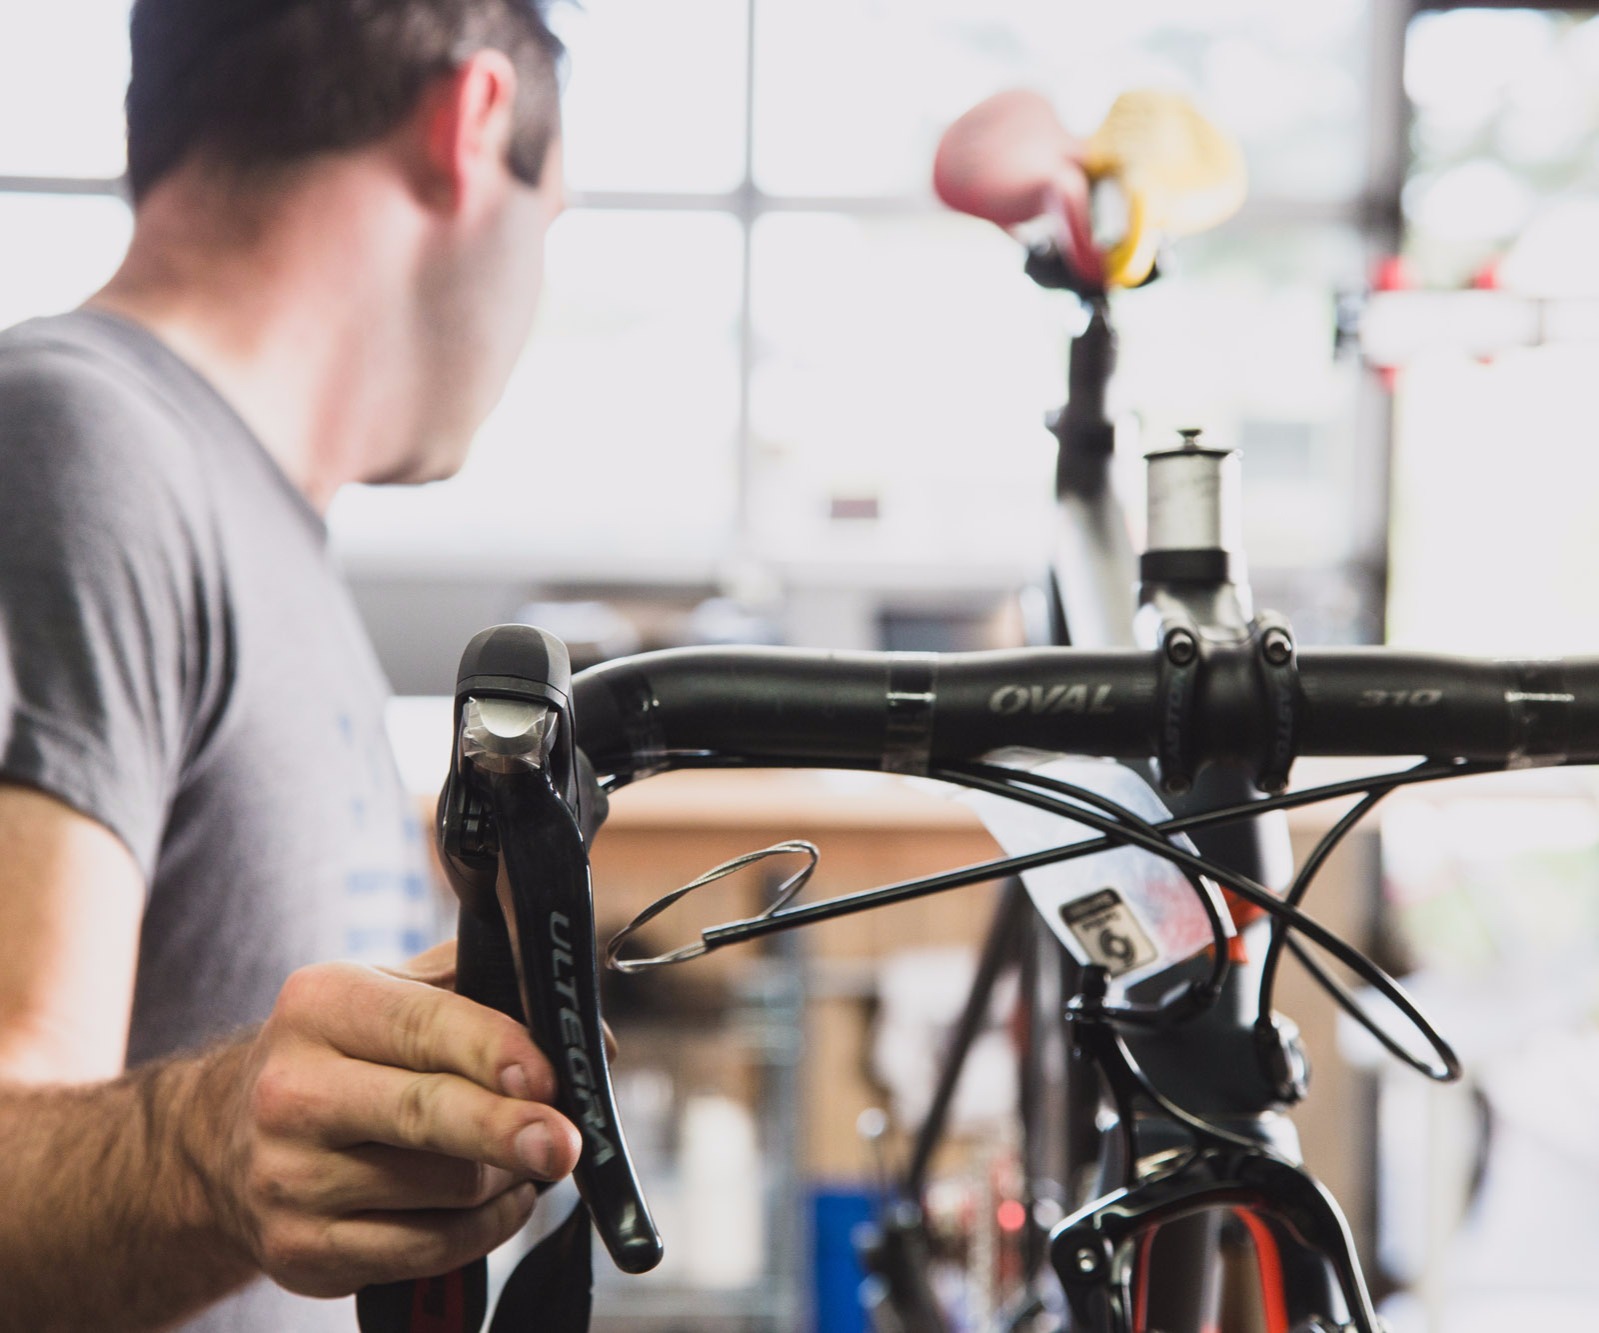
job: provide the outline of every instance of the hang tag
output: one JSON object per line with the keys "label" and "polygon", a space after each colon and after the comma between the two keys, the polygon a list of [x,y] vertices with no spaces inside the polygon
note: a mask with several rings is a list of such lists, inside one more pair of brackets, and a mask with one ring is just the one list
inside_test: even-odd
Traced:
{"label": "hang tag", "polygon": [[[1215,942],[1211,921],[1192,884],[1172,862],[1141,848],[1122,846],[1023,872],[1022,879],[1034,906],[1072,956],[1085,965],[1102,966],[1119,986],[1134,983],[1189,959]],[[1028,752],[1008,752],[997,761],[1076,785],[1113,801],[1154,825],[1172,817],[1152,788],[1135,771],[1112,761]],[[1022,855],[1099,838],[1099,831],[1060,815],[987,793],[969,793],[966,798],[1007,855]],[[1217,886],[1202,876],[1201,883],[1228,936],[1233,934],[1231,919]],[[1192,842],[1179,833],[1172,842],[1186,851],[1195,852]]]}

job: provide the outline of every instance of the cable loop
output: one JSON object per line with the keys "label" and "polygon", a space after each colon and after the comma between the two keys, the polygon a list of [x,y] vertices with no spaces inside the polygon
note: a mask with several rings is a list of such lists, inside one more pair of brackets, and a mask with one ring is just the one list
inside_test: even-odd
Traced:
{"label": "cable loop", "polygon": [[610,939],[605,949],[605,966],[622,974],[634,974],[703,957],[709,947],[703,940],[645,959],[624,959],[619,956],[623,946],[638,930],[692,892],[766,859],[784,855],[800,855],[806,857],[806,864],[789,876],[778,888],[771,903],[752,919],[763,920],[780,911],[802,890],[819,864],[820,850],[808,840],[793,839],[742,855],[717,866],[685,885],[661,897],[644,909]]}

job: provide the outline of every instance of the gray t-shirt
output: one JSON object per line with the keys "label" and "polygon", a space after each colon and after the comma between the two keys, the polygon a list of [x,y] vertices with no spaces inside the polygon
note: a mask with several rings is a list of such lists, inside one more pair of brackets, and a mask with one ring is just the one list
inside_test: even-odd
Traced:
{"label": "gray t-shirt", "polygon": [[[283,981],[299,965],[336,958],[397,962],[437,939],[443,917],[426,869],[417,814],[399,782],[383,723],[387,686],[327,548],[324,525],[229,406],[192,369],[141,327],[104,313],[81,311],[0,332],[0,778],[39,787],[106,825],[130,848],[147,879],[128,1064],[200,1045],[266,1016]],[[263,1283],[190,1326],[233,1333],[354,1328],[352,1302],[303,1302]]]}

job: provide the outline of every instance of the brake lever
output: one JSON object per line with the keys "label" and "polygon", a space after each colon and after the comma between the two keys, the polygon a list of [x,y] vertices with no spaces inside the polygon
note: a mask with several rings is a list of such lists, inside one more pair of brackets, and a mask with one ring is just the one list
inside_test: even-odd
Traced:
{"label": "brake lever", "polygon": [[613,1260],[622,1271],[637,1274],[655,1267],[662,1255],[661,1240],[648,1211],[619,1122],[603,1038],[588,861],[575,816],[545,775],[529,770],[494,775],[490,783],[496,822],[501,831],[501,869],[496,886],[497,901],[508,927],[523,1004],[535,1042],[550,1056],[558,1074],[557,1108],[581,1129],[584,1147],[574,1174],[579,1191]]}
{"label": "brake lever", "polygon": [[[557,1106],[583,1132],[584,1150],[574,1174],[579,1191],[611,1256],[626,1273],[644,1272],[658,1264],[662,1250],[620,1128],[601,1021],[593,902],[588,859],[580,824],[584,799],[577,760],[568,655],[559,638],[528,626],[496,626],[476,636],[464,652],[457,685],[459,790],[441,801],[441,842],[462,896],[463,914],[504,927],[520,1007],[535,1040],[557,1068]],[[496,855],[490,898],[487,849],[482,830],[484,796]],[[509,1001],[496,968],[494,1001]],[[467,957],[461,968],[470,977],[474,960]]]}
{"label": "brake lever", "polygon": [[[588,858],[582,828],[589,803],[576,750],[568,653],[559,638],[527,625],[485,629],[467,645],[458,673],[452,762],[438,805],[438,843],[446,875],[460,900],[456,991],[522,1021],[557,1071],[556,1107],[579,1127],[585,1144],[574,1177],[582,1202],[617,1266],[628,1273],[646,1272],[658,1263],[663,1251],[621,1130],[604,1042]],[[357,1302],[363,1333],[477,1333],[486,1314],[486,1262],[481,1259],[454,1274],[364,1289]],[[563,1288],[529,1295],[529,1283],[512,1275],[494,1322],[495,1331],[540,1317],[549,1333],[580,1333],[588,1328],[590,1283],[585,1227],[581,1262],[554,1264],[538,1260],[539,1249],[523,1260]]]}

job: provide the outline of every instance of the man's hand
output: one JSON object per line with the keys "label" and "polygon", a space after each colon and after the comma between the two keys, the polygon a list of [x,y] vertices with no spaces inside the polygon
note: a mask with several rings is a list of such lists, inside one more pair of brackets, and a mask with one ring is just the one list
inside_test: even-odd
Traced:
{"label": "man's hand", "polygon": [[0,1087],[0,1333],[72,1328],[142,1330],[172,1327],[266,1272],[292,1290],[319,1295],[347,1293],[374,1281],[446,1271],[492,1248],[520,1225],[531,1205],[530,1180],[559,1177],[575,1165],[577,1130],[545,1103],[555,1088],[550,1068],[517,1022],[453,994],[453,945],[434,950],[390,973],[348,965],[315,966],[292,976],[267,1023],[255,1034],[203,1054],[173,1057],[121,1073],[144,886],[133,856],[106,828],[42,793],[0,784]]}
{"label": "man's hand", "polygon": [[200,1096],[217,1096],[210,1132],[208,1195],[225,1230],[254,1263],[285,1288],[309,1296],[338,1297],[369,1284],[445,1272],[487,1252],[515,1233],[527,1220],[535,1199],[534,1181],[554,1181],[574,1169],[582,1145],[578,1130],[549,1104],[556,1091],[554,1072],[520,1023],[442,988],[453,976],[453,954],[442,948],[412,961],[402,975],[349,964],[309,966],[288,978],[270,1018],[251,1042],[219,1054],[203,1081]]}
{"label": "man's hand", "polygon": [[1104,279],[1104,257],[1094,238],[1087,142],[1070,133],[1061,123],[1050,101],[1043,94],[1027,89],[1009,89],[986,98],[954,121],[941,136],[933,166],[933,185],[946,205],[1008,229],[1048,217],[1063,256],[1084,280],[1097,284]]}

